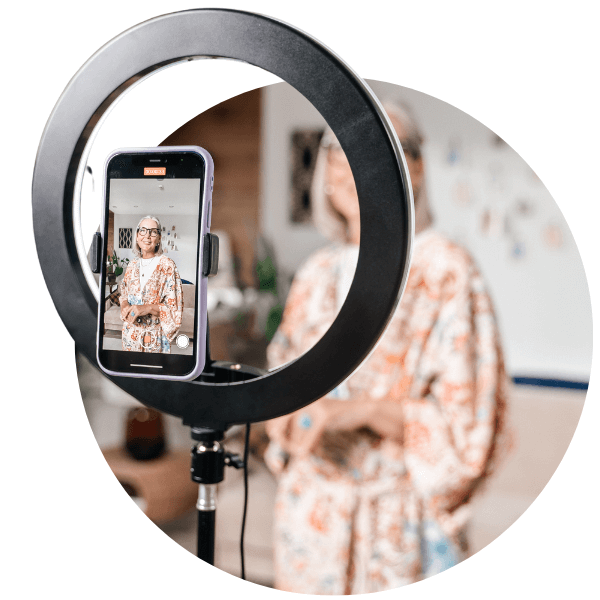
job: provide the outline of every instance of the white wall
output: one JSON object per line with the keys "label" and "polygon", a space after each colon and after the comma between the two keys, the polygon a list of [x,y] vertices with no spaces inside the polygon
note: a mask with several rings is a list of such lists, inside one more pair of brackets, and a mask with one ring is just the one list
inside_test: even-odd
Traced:
{"label": "white wall", "polygon": [[[576,245],[558,207],[544,186],[520,157],[507,145],[494,146],[492,132],[480,123],[457,109],[436,99],[412,90],[379,82],[369,82],[380,97],[401,99],[409,105],[420,124],[426,138],[424,151],[430,200],[436,219],[436,227],[467,247],[475,257],[488,282],[496,306],[510,375],[517,375],[582,380],[588,380],[591,360],[592,342],[591,306],[584,270]],[[312,251],[327,242],[310,225],[293,225],[288,219],[291,197],[290,154],[290,135],[295,128],[323,127],[323,121],[318,112],[301,96],[286,83],[265,87],[263,108],[262,185],[262,226],[265,235],[274,245],[281,268],[292,273]],[[511,237],[502,233],[496,238],[485,237],[480,230],[481,216],[485,207],[494,207],[498,213],[514,215],[514,202],[526,198],[535,209],[531,216],[512,218],[512,229],[525,248],[524,256],[518,260],[510,254],[514,244]],[[543,241],[543,229],[550,223],[557,224],[564,234],[562,248],[551,249]],[[461,206],[452,198],[460,182],[468,182],[472,198],[468,206]],[[452,165],[447,161],[451,147],[459,148],[461,159]]]}
{"label": "white wall", "polygon": [[[154,147],[188,121],[202,112],[231,97],[279,80],[275,75],[248,64],[229,60],[195,60],[175,64],[162,69],[128,89],[126,93],[120,96],[103,118],[86,149],[89,153],[86,161],[81,161],[92,169],[93,176],[86,172],[83,177],[83,187],[81,197],[81,220],[84,245],[88,249],[101,219],[103,202],[103,171],[106,158],[114,149],[132,147]],[[206,81],[212,82],[208,87]]]}
{"label": "white wall", "polygon": [[327,241],[316,230],[311,224],[292,224],[289,219],[291,199],[291,135],[294,130],[301,128],[323,127],[324,121],[316,109],[288,84],[282,83],[264,87],[262,91],[261,138],[261,226],[263,234],[274,244],[279,267],[289,273],[293,273],[304,259]]}
{"label": "white wall", "polygon": [[[178,251],[169,250],[167,256],[176,263],[181,278],[189,281],[195,284],[197,279],[196,264],[197,216],[155,214],[161,221],[161,225],[167,228],[167,233],[174,224],[178,237],[175,241]],[[131,250],[118,248],[118,228],[130,228],[135,229],[142,215],[124,214],[115,214],[115,249],[119,257],[133,259],[133,254]],[[169,238],[165,231],[163,241],[163,248]]]}

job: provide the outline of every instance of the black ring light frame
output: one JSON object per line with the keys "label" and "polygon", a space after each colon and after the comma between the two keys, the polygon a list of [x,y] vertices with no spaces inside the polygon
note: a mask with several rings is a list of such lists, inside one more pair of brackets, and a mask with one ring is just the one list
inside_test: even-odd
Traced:
{"label": "black ring light frame", "polygon": [[225,58],[243,61],[277,75],[306,97],[330,125],[346,153],[354,176],[360,204],[361,236],[358,263],[348,296],[332,326],[312,349],[291,363],[248,381],[225,384],[209,384],[198,380],[187,383],[120,377],[111,378],[118,386],[148,406],[182,418],[185,424],[224,431],[229,425],[267,420],[292,412],[324,396],[357,369],[374,348],[398,302],[408,274],[413,228],[412,193],[403,154],[389,120],[371,90],[346,64],[316,40],[292,26],[262,15],[232,10],[200,9],[164,15],[137,25],[113,39],[88,60],[69,83],[52,112],[42,136],[35,165],[32,190],[34,229],[39,259],[47,285],[58,312],[78,349],[95,365],[97,299],[89,284],[77,250],[73,202],[77,191],[76,180],[88,141],[106,110],[131,85],[160,68],[194,58]]}

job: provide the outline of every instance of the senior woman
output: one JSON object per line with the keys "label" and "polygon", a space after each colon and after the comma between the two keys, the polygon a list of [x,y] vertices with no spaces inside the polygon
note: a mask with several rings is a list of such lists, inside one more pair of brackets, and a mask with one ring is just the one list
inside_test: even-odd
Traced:
{"label": "senior woman", "polygon": [[122,349],[128,351],[159,353],[170,353],[170,345],[181,327],[183,310],[183,299],[181,279],[174,261],[164,255],[161,246],[161,225],[159,219],[153,216],[146,216],[140,220],[136,229],[133,253],[136,258],[129,264],[121,284],[120,295],[121,317],[123,321],[122,338]]}
{"label": "senior woman", "polygon": [[[432,229],[425,186],[424,160],[421,154],[422,136],[407,110],[400,105],[384,105],[403,147],[411,179],[415,201],[416,232],[411,268],[403,298],[376,349],[358,370],[333,392],[298,412],[266,423],[271,442],[264,458],[278,477],[274,533],[276,587],[289,591],[317,594],[344,594],[373,592],[403,586],[447,569],[466,557],[466,528],[469,518],[471,497],[491,471],[505,414],[505,377],[502,354],[492,305],[480,274],[468,252]],[[269,364],[274,367],[296,358],[315,344],[332,323],[348,293],[357,261],[360,229],[358,199],[348,162],[330,130],[324,136],[316,166],[313,189],[315,223],[335,242],[313,254],[295,276],[279,330],[268,349]]]}

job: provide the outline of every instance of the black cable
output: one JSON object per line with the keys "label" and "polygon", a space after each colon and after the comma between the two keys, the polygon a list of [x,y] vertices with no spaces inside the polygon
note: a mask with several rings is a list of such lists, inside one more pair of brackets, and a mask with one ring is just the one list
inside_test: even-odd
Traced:
{"label": "black cable", "polygon": [[250,423],[246,423],[246,434],[244,450],[244,504],[242,521],[240,541],[241,571],[241,578],[245,581],[245,571],[244,548],[244,535],[247,510],[248,492],[248,469],[249,447],[250,427]]}

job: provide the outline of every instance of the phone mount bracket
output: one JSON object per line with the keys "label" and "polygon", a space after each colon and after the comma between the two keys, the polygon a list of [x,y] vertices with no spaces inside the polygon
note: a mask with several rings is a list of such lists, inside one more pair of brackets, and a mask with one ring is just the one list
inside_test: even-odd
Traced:
{"label": "phone mount bracket", "polygon": [[215,234],[207,233],[204,238],[203,247],[203,274],[208,277],[212,277],[216,275],[218,271],[219,247],[219,238]]}
{"label": "phone mount bracket", "polygon": [[99,274],[101,270],[102,252],[102,238],[100,232],[95,232],[92,241],[89,260],[92,273]]}

